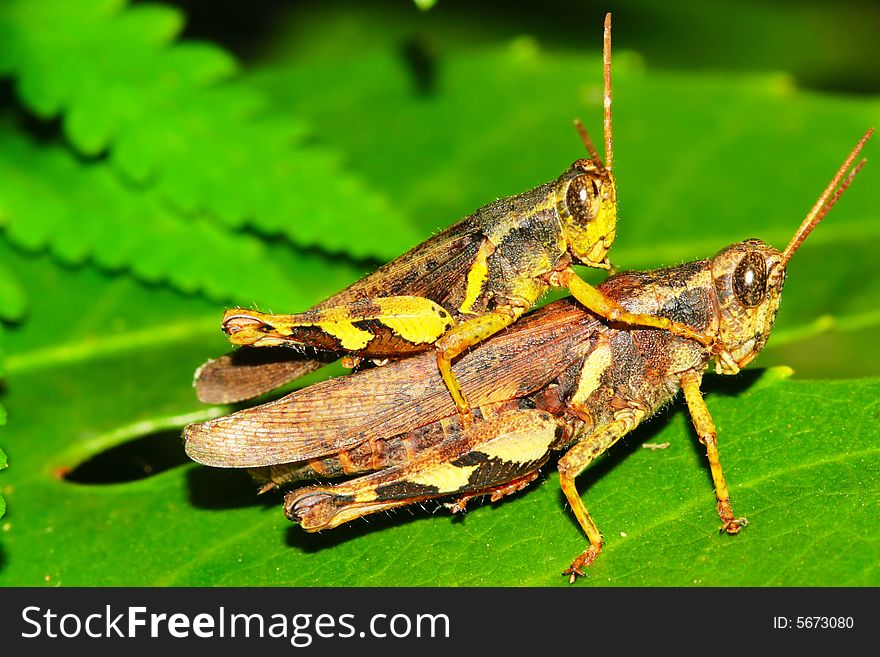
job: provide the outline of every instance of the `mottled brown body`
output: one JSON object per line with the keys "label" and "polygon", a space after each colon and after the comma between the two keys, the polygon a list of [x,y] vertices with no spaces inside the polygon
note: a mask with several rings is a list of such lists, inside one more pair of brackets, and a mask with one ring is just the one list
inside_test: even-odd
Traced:
{"label": "mottled brown body", "polygon": [[[638,402],[649,415],[671,400],[679,390],[678,377],[682,372],[706,366],[707,352],[691,340],[654,329],[614,329],[570,299],[564,299],[544,307],[465,357],[457,367],[466,390],[481,402],[478,418],[493,417],[512,409],[533,408],[550,412],[563,420],[568,440],[554,445],[559,450],[582,434],[610,421],[617,409],[631,402]],[[314,458],[294,465],[280,464],[262,472],[262,479],[282,485],[301,479],[321,478],[367,472],[405,463],[441,443],[455,442],[463,432],[453,404],[436,405],[438,398],[425,398],[418,389],[415,404],[403,403],[398,416],[406,423],[429,422],[409,433],[386,437],[381,406],[371,436],[359,435],[364,441],[341,453]],[[710,329],[717,326],[717,301],[711,285],[710,260],[650,272],[624,272],[608,279],[600,289],[632,311],[650,310],[678,321],[690,321],[695,328]],[[294,393],[283,401],[285,409],[302,408],[313,396],[333,398],[347,394],[341,388],[358,387],[373,391],[379,398],[403,393],[398,390],[375,390],[376,382],[383,378],[387,368],[336,379]],[[501,396],[516,395],[499,401],[491,389],[471,391],[470,385],[481,371],[498,372],[499,364],[515,365],[508,347],[516,345],[518,360],[530,363],[530,370],[507,368],[502,377],[506,383]],[[597,387],[581,399],[576,398],[583,374],[595,371],[596,352],[608,351],[608,364],[603,366]],[[407,377],[418,371],[421,377],[432,371],[429,355],[407,360]],[[529,328],[542,327],[548,331],[539,342],[529,337]],[[427,380],[428,390],[437,388],[439,380]],[[234,423],[239,421],[234,414],[228,418]],[[547,353],[552,339],[554,353]],[[263,449],[259,458],[268,458]]]}
{"label": "mottled brown body", "polygon": [[[186,452],[195,460],[208,465],[257,468],[260,478],[278,486],[303,479],[358,475],[338,485],[317,484],[292,491],[285,498],[285,514],[308,531],[327,529],[375,512],[433,498],[452,498],[451,510],[461,511],[472,496],[489,495],[493,501],[522,488],[534,479],[553,451],[567,449],[558,462],[561,488],[590,543],[565,572],[573,582],[599,554],[603,540],[574,485],[575,478],[598,456],[682,391],[700,441],[705,445],[723,531],[736,535],[747,521],[734,515],[721,466],[714,423],[700,391],[703,372],[714,355],[694,341],[671,332],[622,324],[588,311],[570,298],[543,308],[473,349],[455,364],[455,375],[478,410],[478,422],[464,422],[446,391],[430,353],[310,386],[271,403],[186,428]],[[724,342],[736,369],[750,362],[764,346],[774,324],[789,259],[858,173],[864,160],[847,173],[872,131],[865,133],[782,253],[754,238],[725,248],[712,258],[647,272],[624,272],[602,283],[599,291],[629,313],[645,313],[679,323]]]}
{"label": "mottled brown body", "polygon": [[[314,306],[311,311],[347,306],[389,296],[421,297],[436,303],[449,312],[456,322],[495,310],[501,305],[511,305],[523,313],[547,290],[546,275],[557,267],[570,263],[555,202],[554,184],[550,183],[512,197],[501,199],[484,207],[341,291]],[[325,350],[323,355],[306,354],[286,349],[272,349],[267,356],[249,346],[204,364],[195,375],[197,391],[203,401],[227,403],[251,398],[318,369],[346,352],[339,339],[317,328],[309,327],[290,335],[291,340],[278,340],[274,346],[294,346],[302,344]],[[378,339],[357,352],[365,357],[386,356],[396,348],[402,353],[431,350],[434,343],[412,344],[376,321],[368,328]],[[468,277],[482,245],[493,251],[486,261],[487,277],[466,314],[461,311],[468,290]],[[257,322],[256,332],[263,336],[275,330],[269,323]],[[578,160],[560,179],[565,180],[580,172]],[[228,312],[226,317],[241,315],[237,310]],[[503,225],[507,235],[499,234],[498,226]],[[494,246],[492,238],[504,244]]]}
{"label": "mottled brown body", "polygon": [[[566,218],[560,214],[559,194],[565,195],[572,178],[595,175],[595,166],[588,160],[578,160],[556,181],[489,204],[307,311],[295,316],[269,316],[237,309],[228,311],[224,323],[234,343],[250,346],[310,346],[338,355],[349,351],[368,358],[433,350],[442,332],[429,342],[412,343],[378,320],[364,322],[362,305],[389,297],[416,297],[430,300],[446,310],[457,325],[488,314],[500,318],[498,329],[520,317],[549,289],[551,277],[573,264],[563,226]],[[268,377],[264,386],[248,378],[239,392],[230,382],[230,371],[253,358],[247,353],[237,356],[238,363],[232,363],[229,356],[206,363],[195,376],[200,398],[206,401],[238,401],[271,390],[284,375]],[[322,329],[314,314],[333,308],[349,308],[351,323],[377,337],[358,349],[346,349],[341,339]],[[275,371],[283,371],[288,379],[316,370],[327,361],[295,351],[273,350],[273,357],[278,363],[291,362],[291,366],[274,365]],[[604,256],[614,237],[614,229],[597,238],[599,261],[586,263],[607,268]],[[602,202],[609,206],[617,203],[612,181]]]}

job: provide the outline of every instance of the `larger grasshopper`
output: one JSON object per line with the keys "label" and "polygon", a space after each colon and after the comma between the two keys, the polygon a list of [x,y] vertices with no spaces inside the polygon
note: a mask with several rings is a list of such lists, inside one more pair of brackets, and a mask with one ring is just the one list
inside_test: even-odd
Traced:
{"label": "larger grasshopper", "polygon": [[[468,427],[462,423],[428,354],[310,386],[268,404],[186,428],[186,451],[193,460],[213,466],[250,468],[271,486],[309,479],[361,474],[341,484],[308,486],[286,494],[285,514],[310,532],[331,528],[371,513],[435,498],[452,497],[451,509],[461,511],[474,496],[489,495],[494,501],[529,484],[554,450],[568,449],[558,462],[562,490],[590,543],[565,571],[572,583],[601,552],[602,537],[575,488],[575,478],[598,456],[682,391],[700,440],[706,447],[723,531],[736,535],[747,522],[734,514],[719,457],[715,426],[699,388],[710,356],[699,344],[670,332],[619,325],[586,310],[568,298],[543,307],[463,356],[454,369],[481,419]],[[738,368],[746,365],[762,350],[774,325],[789,260],[842,194],[866,161],[853,164],[873,129],[859,141],[782,252],[754,238],[724,248],[713,257],[659,270],[616,274],[600,285],[601,292],[633,313],[648,313],[677,321],[725,342]]]}
{"label": "larger grasshopper", "polygon": [[491,203],[306,312],[292,315],[274,315],[238,308],[227,311],[221,324],[233,344],[250,347],[281,346],[315,347],[323,353],[317,357],[274,360],[237,368],[235,360],[247,360],[248,352],[211,361],[196,374],[200,397],[206,401],[235,401],[255,395],[323,365],[341,353],[381,360],[435,348],[438,368],[464,422],[471,420],[470,406],[453,371],[452,362],[465,351],[518,320],[551,287],[567,289],[582,305],[605,319],[632,325],[661,328],[694,340],[711,350],[720,368],[731,370],[736,366],[718,339],[689,325],[649,312],[633,312],[582,280],[572,267],[574,263],[610,270],[608,254],[617,230],[617,190],[613,173],[611,55],[610,13],[604,23],[604,163],[583,127],[577,124],[591,158],[576,160],[559,178],[523,193]]}

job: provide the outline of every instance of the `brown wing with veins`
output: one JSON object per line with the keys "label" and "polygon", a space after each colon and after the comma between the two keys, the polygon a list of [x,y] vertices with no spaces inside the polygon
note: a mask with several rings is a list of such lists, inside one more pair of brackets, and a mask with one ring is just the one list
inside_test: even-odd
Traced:
{"label": "brown wing with veins", "polygon": [[[408,432],[457,412],[437,369],[435,354],[428,352],[387,365],[315,384],[270,403],[185,428],[186,452],[193,460],[208,465],[226,467],[255,467],[288,463],[334,454],[358,444],[368,438],[382,439]],[[544,387],[577,359],[588,353],[595,339],[598,321],[571,299],[564,299],[533,313],[461,357],[453,369],[474,407],[525,396]]]}

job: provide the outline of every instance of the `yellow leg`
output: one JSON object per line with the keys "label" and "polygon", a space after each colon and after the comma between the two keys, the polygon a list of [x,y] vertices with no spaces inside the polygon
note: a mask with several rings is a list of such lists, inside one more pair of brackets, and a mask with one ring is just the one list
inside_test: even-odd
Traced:
{"label": "yellow leg", "polygon": [[610,447],[622,437],[634,429],[645,416],[645,411],[638,407],[631,407],[622,410],[615,414],[615,421],[594,430],[590,435],[573,446],[558,462],[561,486],[579,524],[588,538],[590,544],[572,563],[562,574],[569,575],[569,581],[573,584],[577,577],[584,575],[583,569],[591,564],[602,550],[602,536],[596,525],[590,516],[577,491],[574,480],[598,456]]}
{"label": "yellow leg", "polygon": [[515,308],[508,311],[498,311],[470,319],[455,325],[437,341],[437,363],[443,379],[456,405],[464,426],[470,425],[474,419],[469,405],[451,368],[452,361],[467,349],[477,344],[511,324],[521,315],[524,309]]}
{"label": "yellow leg", "polygon": [[713,355],[721,361],[725,370],[735,374],[739,369],[734,360],[721,342],[714,336],[702,333],[686,325],[660,316],[632,313],[627,311],[617,302],[605,296],[597,289],[584,281],[572,270],[565,270],[559,277],[559,284],[567,288],[580,303],[590,310],[611,321],[620,322],[631,325],[665,329],[676,335],[695,340],[710,348]]}
{"label": "yellow leg", "polygon": [[721,467],[717,445],[715,426],[702,395],[700,388],[703,373],[697,372],[689,372],[681,377],[682,387],[694,425],[700,440],[706,447],[717,499],[717,510],[722,523],[721,530],[731,534],[737,534],[747,523],[746,517],[736,518],[731,508],[730,497]]}
{"label": "yellow leg", "polygon": [[[423,345],[431,345],[455,323],[452,316],[442,307],[427,298],[410,296],[365,299],[338,306],[330,306],[292,315],[280,314],[267,314],[239,308],[228,310],[221,325],[233,344],[256,346],[271,346],[289,344],[302,344],[320,349],[343,350],[364,355],[387,355],[391,352],[409,353]],[[372,321],[376,327],[372,330],[367,330],[357,325],[365,321]],[[374,341],[378,334],[383,334],[382,338]]]}

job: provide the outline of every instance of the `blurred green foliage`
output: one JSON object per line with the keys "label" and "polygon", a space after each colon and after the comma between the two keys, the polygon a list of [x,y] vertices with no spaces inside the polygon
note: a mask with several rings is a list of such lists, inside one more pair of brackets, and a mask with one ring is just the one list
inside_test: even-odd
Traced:
{"label": "blurred green foliage", "polygon": [[[478,508],[463,521],[397,515],[309,537],[282,518],[278,498],[256,499],[247,477],[185,463],[178,436],[182,425],[229,410],[198,404],[189,385],[194,368],[227,348],[217,324],[223,307],[236,304],[283,312],[307,307],[481,205],[553,178],[583,151],[570,120],[580,115],[593,133],[601,132],[601,16],[614,11],[615,163],[621,202],[620,234],[611,255],[620,268],[646,268],[709,256],[728,243],[754,235],[782,247],[859,135],[880,117],[875,7],[867,3],[719,3],[701,10],[645,2],[516,4],[441,2],[425,13],[410,3],[181,2],[178,7],[113,0],[9,0],[0,8],[0,300],[2,401],[10,416],[0,440],[13,465],[0,479],[9,508],[0,533],[0,584],[58,584],[563,584],[557,574],[582,547],[578,528],[563,507],[555,477],[503,504]],[[717,537],[710,479],[681,410],[651,423],[580,478],[579,485],[609,544],[588,582],[633,585],[878,585],[870,511],[878,502],[877,398],[880,201],[875,142],[865,152],[873,161],[792,262],[778,326],[757,366],[791,365],[796,378],[783,378],[780,370],[710,383],[710,399],[736,509],[755,525],[735,539]],[[639,450],[643,441],[672,443],[668,451]],[[835,550],[814,549],[833,534]]]}
{"label": "blurred green foliage", "polygon": [[[7,465],[7,460],[5,454],[1,449],[0,452],[0,470],[6,469]],[[0,497],[0,518],[5,514],[6,506],[5,500],[1,494]],[[6,419],[6,415],[4,407],[0,407],[0,425],[5,424]]]}

